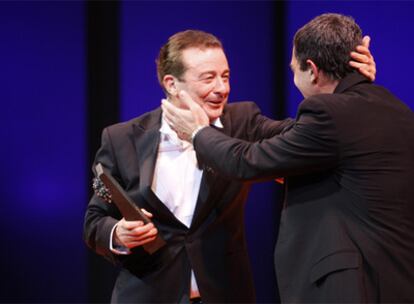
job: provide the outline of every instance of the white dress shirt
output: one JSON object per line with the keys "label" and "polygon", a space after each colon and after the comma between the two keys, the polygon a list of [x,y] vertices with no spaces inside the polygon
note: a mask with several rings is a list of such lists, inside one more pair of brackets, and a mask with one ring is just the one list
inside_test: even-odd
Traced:
{"label": "white dress shirt", "polygon": [[181,222],[186,226],[190,227],[194,212],[199,191],[202,174],[202,170],[198,168],[195,152],[192,145],[185,141],[180,140],[174,130],[162,119],[160,131],[160,140],[152,185],[152,190],[157,196],[175,216]]}
{"label": "white dress shirt", "polygon": [[[192,144],[179,139],[175,131],[170,127],[166,121],[162,117],[160,132],[160,140],[154,174],[151,188],[161,202],[163,202],[179,221],[183,223],[186,227],[190,227],[192,221],[200,187],[202,172],[198,167],[197,162],[196,155]],[[110,248],[114,253],[121,254],[130,254],[129,249],[113,245],[113,235],[116,224],[111,233],[110,242]],[[200,296],[193,270],[191,274],[190,299]],[[219,118],[212,123],[217,127],[222,128],[223,126]]]}

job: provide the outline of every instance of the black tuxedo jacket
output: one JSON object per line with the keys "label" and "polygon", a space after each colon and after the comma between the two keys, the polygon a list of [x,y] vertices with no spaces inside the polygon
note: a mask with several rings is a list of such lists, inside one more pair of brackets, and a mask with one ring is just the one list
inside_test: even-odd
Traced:
{"label": "black tuxedo jacket", "polygon": [[[161,110],[157,109],[128,122],[110,126],[103,131],[101,147],[97,153],[95,161],[103,164],[120,183],[138,206],[147,210],[153,214],[153,221],[162,237],[168,244],[152,255],[147,254],[141,247],[135,248],[132,254],[124,256],[113,254],[109,248],[110,231],[121,216],[115,205],[103,202],[100,198],[93,196],[88,206],[85,218],[84,235],[86,242],[93,250],[114,262],[123,265],[113,291],[112,301],[117,303],[132,302],[138,303],[165,302],[172,303],[187,302],[190,285],[190,269],[193,269],[203,301],[207,303],[240,302],[254,302],[255,297],[245,240],[244,223],[244,208],[248,187],[246,183],[225,178],[209,168],[204,169],[197,202],[192,222],[189,228],[182,224],[156,196],[152,191],[151,187],[160,136]],[[274,122],[262,116],[255,104],[246,102],[226,106],[221,118],[224,128],[218,132],[249,141],[278,134],[290,121]]]}
{"label": "black tuxedo jacket", "polygon": [[201,130],[195,138],[195,148],[200,159],[214,169],[230,177],[242,179],[273,178],[277,176],[287,176],[286,193],[275,254],[276,271],[282,302],[414,302],[414,114],[410,109],[385,89],[368,82],[359,74],[352,74],[342,80],[333,94],[316,95],[306,99],[299,106],[295,124],[277,136],[254,144],[232,139],[209,128]]}

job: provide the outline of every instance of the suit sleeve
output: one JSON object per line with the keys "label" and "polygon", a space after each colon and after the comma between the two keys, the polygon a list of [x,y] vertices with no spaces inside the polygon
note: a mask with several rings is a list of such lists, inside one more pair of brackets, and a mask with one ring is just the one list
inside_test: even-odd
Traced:
{"label": "suit sleeve", "polygon": [[288,130],[264,140],[251,142],[231,138],[209,127],[200,131],[194,139],[195,150],[202,161],[219,172],[229,177],[246,180],[265,179],[272,179],[276,177],[297,175],[319,171],[334,167],[337,163],[339,156],[337,145],[337,132],[331,116],[322,102],[316,98],[310,98],[301,103],[296,121]]}
{"label": "suit sleeve", "polygon": [[256,141],[272,137],[281,133],[286,129],[293,125],[294,121],[293,119],[289,118],[282,120],[274,120],[267,117],[263,115],[257,105],[253,102],[241,102],[236,105],[239,106],[238,111],[234,113],[235,119],[234,123],[239,127],[243,127],[248,141]]}
{"label": "suit sleeve", "polygon": [[[119,211],[114,204],[107,203],[94,194],[89,203],[86,212],[84,222],[84,238],[87,245],[97,253],[103,256],[115,264],[120,257],[112,253],[109,247],[110,241],[111,231],[114,226],[122,217]],[[100,163],[107,168],[115,178],[118,174],[117,168],[110,136],[108,129],[104,129],[102,136],[101,146],[96,155],[93,167],[94,168],[97,163]]]}

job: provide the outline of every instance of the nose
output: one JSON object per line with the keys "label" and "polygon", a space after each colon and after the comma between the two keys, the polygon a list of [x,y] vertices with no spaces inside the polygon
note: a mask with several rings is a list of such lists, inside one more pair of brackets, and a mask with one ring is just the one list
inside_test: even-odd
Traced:
{"label": "nose", "polygon": [[229,84],[228,79],[225,79],[221,77],[218,77],[216,81],[215,89],[215,93],[220,93],[218,94],[224,95],[228,94],[229,90]]}

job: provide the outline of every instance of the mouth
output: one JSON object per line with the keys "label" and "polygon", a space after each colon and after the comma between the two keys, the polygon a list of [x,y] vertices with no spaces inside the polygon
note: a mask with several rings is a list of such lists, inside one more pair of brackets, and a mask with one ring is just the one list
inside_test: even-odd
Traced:
{"label": "mouth", "polygon": [[221,100],[209,100],[205,102],[211,106],[217,107],[222,106],[225,101],[224,99],[219,99]]}

